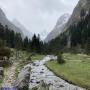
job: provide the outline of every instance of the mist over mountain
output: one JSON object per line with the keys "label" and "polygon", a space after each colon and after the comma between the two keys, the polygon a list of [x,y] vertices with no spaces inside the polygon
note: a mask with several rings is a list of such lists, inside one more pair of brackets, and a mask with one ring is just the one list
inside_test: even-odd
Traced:
{"label": "mist over mountain", "polygon": [[26,36],[30,39],[32,39],[33,34],[22,25],[18,20],[15,19],[12,21],[15,26],[21,29],[24,35],[25,38]]}
{"label": "mist over mountain", "polygon": [[4,26],[6,26],[7,25],[9,29],[13,30],[14,32],[22,34],[21,35],[23,39],[24,37],[22,30],[14,25],[11,21],[9,21],[5,14],[0,7],[0,23]]}
{"label": "mist over mountain", "polygon": [[65,14],[61,16],[60,17],[57,22],[55,27],[54,28],[48,35],[45,40],[45,42],[47,42],[51,40],[56,38],[58,35],[64,31],[64,28],[67,22],[70,17],[70,15],[66,13],[67,14]]}

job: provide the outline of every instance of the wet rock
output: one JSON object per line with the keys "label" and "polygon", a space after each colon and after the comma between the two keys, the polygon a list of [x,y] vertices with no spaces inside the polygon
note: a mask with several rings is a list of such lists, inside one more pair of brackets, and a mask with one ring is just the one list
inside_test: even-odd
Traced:
{"label": "wet rock", "polygon": [[42,71],[39,73],[43,74],[45,72]]}
{"label": "wet rock", "polygon": [[28,90],[29,89],[29,85],[30,75],[31,68],[30,67],[26,67],[23,69],[22,70],[19,74],[18,77],[15,82],[14,85],[17,89],[18,90]]}
{"label": "wet rock", "polygon": [[44,70],[43,68],[42,70]]}
{"label": "wet rock", "polygon": [[33,76],[31,77],[35,77],[37,76]]}
{"label": "wet rock", "polygon": [[30,83],[34,83],[34,79],[32,79],[31,78]]}
{"label": "wet rock", "polygon": [[50,83],[48,85],[50,86],[54,84]]}
{"label": "wet rock", "polygon": [[64,87],[64,85],[60,85],[60,87]]}
{"label": "wet rock", "polygon": [[49,90],[49,86],[45,83],[43,82],[45,81],[41,81],[39,85],[39,86],[33,88],[30,90]]}
{"label": "wet rock", "polygon": [[35,82],[38,84],[41,82],[39,81]]}

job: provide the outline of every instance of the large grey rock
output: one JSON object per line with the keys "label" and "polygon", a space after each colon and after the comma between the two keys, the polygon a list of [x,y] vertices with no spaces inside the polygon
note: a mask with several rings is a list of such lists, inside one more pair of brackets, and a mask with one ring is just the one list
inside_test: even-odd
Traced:
{"label": "large grey rock", "polygon": [[19,73],[18,77],[15,82],[14,85],[14,87],[18,88],[16,89],[19,90],[28,90],[29,86],[30,74],[31,68],[29,67],[25,67],[25,69],[24,67],[20,73]]}

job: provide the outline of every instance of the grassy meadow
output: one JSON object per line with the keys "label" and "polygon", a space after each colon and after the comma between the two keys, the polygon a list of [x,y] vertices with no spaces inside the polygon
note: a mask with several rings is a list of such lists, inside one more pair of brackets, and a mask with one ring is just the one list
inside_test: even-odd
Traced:
{"label": "grassy meadow", "polygon": [[74,84],[88,89],[89,90],[90,88],[90,56],[85,55],[81,54],[75,54],[65,53],[67,54],[63,54],[63,57],[66,62],[65,64],[59,64],[55,61],[50,61],[45,65],[51,70],[58,76],[69,82]]}

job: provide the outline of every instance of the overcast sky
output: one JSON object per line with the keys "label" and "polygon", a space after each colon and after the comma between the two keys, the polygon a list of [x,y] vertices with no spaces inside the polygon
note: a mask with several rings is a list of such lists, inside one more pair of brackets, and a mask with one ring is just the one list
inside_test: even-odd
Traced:
{"label": "overcast sky", "polygon": [[72,12],[78,1],[79,0],[0,0],[0,6],[3,10],[7,16],[12,22],[13,19],[17,19],[20,22],[30,31],[34,33],[40,33],[44,31],[44,33],[49,32],[50,32],[56,23],[57,20],[62,14],[67,13],[72,13]]}

